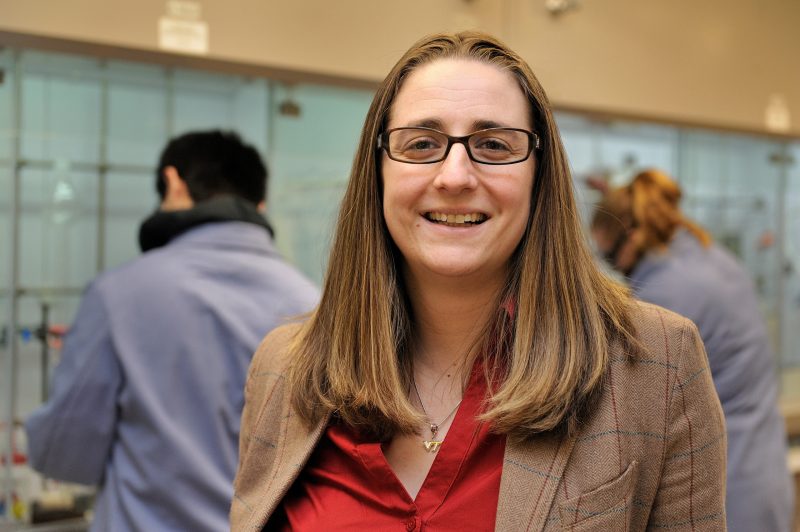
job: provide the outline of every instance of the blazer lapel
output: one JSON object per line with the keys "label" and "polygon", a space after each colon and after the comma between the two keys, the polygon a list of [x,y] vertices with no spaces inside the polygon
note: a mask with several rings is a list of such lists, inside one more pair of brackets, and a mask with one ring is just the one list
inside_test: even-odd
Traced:
{"label": "blazer lapel", "polygon": [[279,439],[276,446],[276,453],[271,475],[265,484],[259,504],[253,508],[253,512],[247,522],[246,530],[262,530],[269,518],[299,475],[317,444],[329,422],[329,415],[324,418],[313,428],[309,428],[294,412],[290,405],[290,394],[285,394],[282,410],[283,414],[281,423]]}
{"label": "blazer lapel", "polygon": [[575,443],[575,438],[545,434],[521,443],[507,442],[504,459],[495,529],[499,531],[539,531],[543,529],[564,470]]}

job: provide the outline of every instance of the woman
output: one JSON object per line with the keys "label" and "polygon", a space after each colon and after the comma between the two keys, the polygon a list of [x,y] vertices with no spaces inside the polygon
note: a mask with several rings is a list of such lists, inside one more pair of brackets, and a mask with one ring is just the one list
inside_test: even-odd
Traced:
{"label": "woman", "polygon": [[597,245],[614,268],[629,276],[633,292],[642,300],[657,304],[684,315],[696,323],[707,350],[712,375],[726,418],[728,442],[727,481],[727,525],[733,531],[787,532],[791,530],[793,490],[786,460],[786,435],[783,420],[777,408],[777,383],[766,329],[750,279],[731,255],[713,243],[707,232],[683,216],[679,204],[682,195],[679,186],[665,174],[655,169],[636,174],[630,185],[610,191],[598,206],[593,219],[592,230]]}
{"label": "woman", "polygon": [[232,530],[491,530],[569,529],[643,530],[648,526],[724,530],[724,425],[700,340],[690,322],[663,310],[631,301],[624,290],[597,271],[581,233],[565,155],[545,94],[524,60],[487,34],[464,33],[423,38],[404,55],[381,85],[370,107],[341,210],[320,306],[306,324],[282,328],[267,337],[253,360],[248,383],[232,518]]}

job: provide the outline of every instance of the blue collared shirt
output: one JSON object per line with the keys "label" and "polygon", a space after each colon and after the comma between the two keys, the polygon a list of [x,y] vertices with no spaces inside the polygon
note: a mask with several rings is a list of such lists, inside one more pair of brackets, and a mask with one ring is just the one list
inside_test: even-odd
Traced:
{"label": "blue collared shirt", "polygon": [[251,357],[267,331],[314,307],[319,297],[316,287],[279,257],[265,228],[242,222],[207,223],[182,234],[164,247],[148,252],[130,263],[100,276],[88,287],[64,345],[61,361],[55,370],[50,400],[31,415],[26,423],[31,464],[49,477],[100,486],[92,531],[228,531],[228,514],[238,457],[238,440],[245,379]]}

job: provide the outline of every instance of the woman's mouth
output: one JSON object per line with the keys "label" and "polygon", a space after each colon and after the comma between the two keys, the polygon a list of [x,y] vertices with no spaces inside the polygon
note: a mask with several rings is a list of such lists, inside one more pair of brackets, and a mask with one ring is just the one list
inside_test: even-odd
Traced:
{"label": "woman's mouth", "polygon": [[432,211],[424,212],[424,217],[428,220],[434,223],[455,227],[463,227],[473,225],[478,225],[482,223],[488,218],[486,214],[477,212],[452,214]]}

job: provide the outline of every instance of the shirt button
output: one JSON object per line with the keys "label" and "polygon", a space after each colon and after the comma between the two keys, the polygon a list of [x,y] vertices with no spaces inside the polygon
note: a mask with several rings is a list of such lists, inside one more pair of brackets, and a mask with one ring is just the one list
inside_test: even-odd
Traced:
{"label": "shirt button", "polygon": [[405,523],[406,527],[406,530],[410,532],[414,530],[416,527],[416,523],[414,519],[410,519]]}

